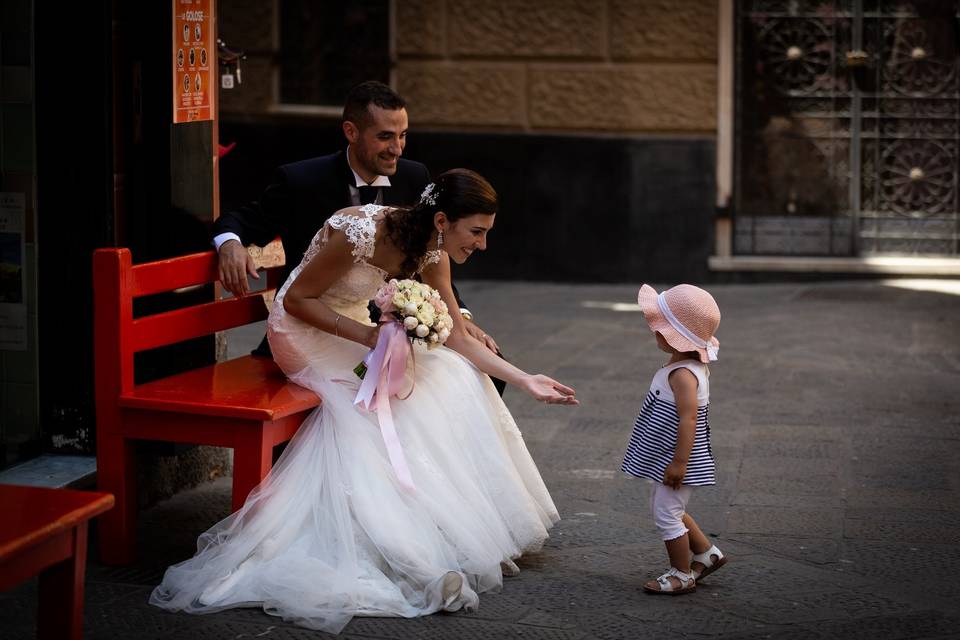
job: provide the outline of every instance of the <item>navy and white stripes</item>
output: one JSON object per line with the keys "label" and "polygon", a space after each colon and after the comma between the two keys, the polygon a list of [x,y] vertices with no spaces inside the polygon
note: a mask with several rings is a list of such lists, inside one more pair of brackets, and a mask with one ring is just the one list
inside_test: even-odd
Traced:
{"label": "navy and white stripes", "polygon": [[[648,478],[662,483],[665,469],[672,461],[678,437],[679,416],[676,404],[656,389],[656,379],[636,419],[634,427],[621,469],[626,473],[638,477]],[[709,402],[697,408],[695,438],[683,484],[698,486],[715,484],[715,462],[712,454],[708,416]]]}

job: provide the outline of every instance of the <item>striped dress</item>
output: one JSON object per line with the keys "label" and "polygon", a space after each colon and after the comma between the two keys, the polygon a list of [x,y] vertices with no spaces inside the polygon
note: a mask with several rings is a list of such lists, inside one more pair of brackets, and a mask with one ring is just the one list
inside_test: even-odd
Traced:
{"label": "striped dress", "polygon": [[708,417],[709,403],[709,379],[706,365],[694,360],[685,360],[661,368],[655,375],[634,426],[621,469],[625,473],[662,482],[665,469],[672,461],[677,441],[679,418],[674,396],[668,379],[671,372],[679,368],[688,368],[698,379],[696,428],[695,438],[683,484],[696,486],[715,485],[715,463],[712,452]]}

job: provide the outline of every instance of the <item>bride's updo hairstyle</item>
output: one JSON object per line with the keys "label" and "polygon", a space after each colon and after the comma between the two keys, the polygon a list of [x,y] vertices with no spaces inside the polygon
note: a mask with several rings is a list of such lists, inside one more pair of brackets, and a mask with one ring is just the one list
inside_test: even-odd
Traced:
{"label": "bride's updo hairstyle", "polygon": [[424,190],[419,202],[414,207],[393,209],[387,213],[384,221],[386,232],[392,243],[407,255],[400,269],[409,277],[417,272],[427,252],[427,245],[435,230],[434,215],[441,210],[451,222],[476,214],[495,214],[499,205],[497,194],[488,181],[474,171],[459,168],[450,170],[442,174]]}

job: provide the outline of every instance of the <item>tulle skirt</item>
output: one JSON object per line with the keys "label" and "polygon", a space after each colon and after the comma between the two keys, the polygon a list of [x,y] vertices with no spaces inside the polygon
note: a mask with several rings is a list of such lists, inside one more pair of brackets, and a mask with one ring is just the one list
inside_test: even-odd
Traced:
{"label": "tulle skirt", "polygon": [[512,558],[541,546],[559,515],[513,420],[489,379],[453,350],[415,348],[415,363],[407,369],[413,392],[407,399],[390,401],[396,427],[415,486],[412,492],[401,487],[386,452],[376,415],[353,404],[360,381],[351,371],[367,352],[362,346],[316,330],[288,316],[271,317],[269,336],[276,360],[293,381],[320,394],[323,405],[309,415],[269,475],[250,495],[242,508],[200,536],[195,557],[169,568],[149,602],[170,610],[207,613],[234,607],[257,606],[290,622],[336,634],[356,615],[408,617],[477,606],[477,593],[501,587],[501,563],[513,568]]}

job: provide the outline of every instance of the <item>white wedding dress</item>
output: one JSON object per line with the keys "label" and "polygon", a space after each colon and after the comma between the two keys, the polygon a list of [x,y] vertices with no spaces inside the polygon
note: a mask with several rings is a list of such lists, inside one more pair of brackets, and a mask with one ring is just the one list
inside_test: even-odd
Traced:
{"label": "white wedding dress", "polygon": [[369,204],[356,215],[335,214],[314,238],[303,259],[276,296],[268,322],[268,336],[275,359],[291,380],[318,393],[323,405],[308,416],[276,465],[239,510],[200,536],[195,557],[169,568],[149,602],[170,610],[207,613],[234,607],[257,606],[292,623],[337,633],[355,616],[413,616],[477,606],[477,593],[501,587],[501,564],[514,571],[513,558],[541,546],[559,516],[517,427],[489,378],[456,352],[445,347],[428,350],[417,344],[408,375],[415,378],[412,396],[390,400],[396,428],[416,488],[411,492],[401,487],[389,460],[376,415],[353,404],[360,382],[352,370],[367,353],[367,347],[316,329],[285,313],[282,301],[287,288],[324,243],[331,227],[343,230],[353,246],[354,264],[346,274],[323,294],[320,300],[344,316],[369,324],[368,302],[383,283],[387,273],[366,262],[373,254],[378,206]]}

